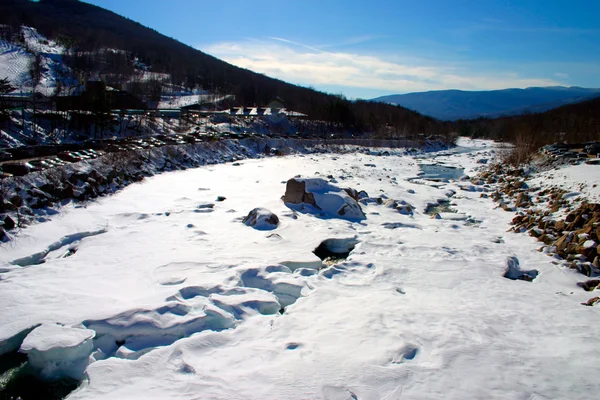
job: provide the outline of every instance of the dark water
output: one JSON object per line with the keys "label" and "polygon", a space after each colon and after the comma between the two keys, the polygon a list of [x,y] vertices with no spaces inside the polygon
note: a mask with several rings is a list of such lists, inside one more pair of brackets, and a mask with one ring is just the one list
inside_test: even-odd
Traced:
{"label": "dark water", "polygon": [[434,181],[443,182],[447,182],[450,180],[457,180],[464,175],[464,169],[434,164],[419,164],[422,172],[419,177],[423,179]]}
{"label": "dark water", "polygon": [[430,215],[435,215],[438,213],[447,212],[456,213],[457,211],[453,208],[451,207],[450,202],[451,201],[438,201],[438,203],[436,204],[428,204],[425,210],[425,214]]}
{"label": "dark water", "polygon": [[322,242],[313,252],[316,255],[322,260],[325,265],[333,265],[344,261],[355,247],[357,243],[356,239],[351,238],[349,239],[328,239]]}
{"label": "dark water", "polygon": [[79,382],[74,380],[64,379],[50,382],[41,380],[33,374],[28,365],[26,355],[15,352],[6,355],[0,356],[0,400],[54,400],[63,399],[79,386]]}

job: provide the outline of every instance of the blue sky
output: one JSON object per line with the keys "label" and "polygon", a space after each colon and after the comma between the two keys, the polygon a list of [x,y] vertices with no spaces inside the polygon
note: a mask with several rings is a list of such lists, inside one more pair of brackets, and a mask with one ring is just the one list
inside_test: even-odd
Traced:
{"label": "blue sky", "polygon": [[237,65],[294,83],[333,93],[341,93],[351,98],[370,98],[393,93],[448,89],[479,90],[554,85],[600,87],[600,0],[539,0],[500,1],[492,0],[469,1],[453,0],[368,1],[308,0],[289,1],[235,0],[215,1],[193,0],[85,0],[134,20],[198,49]]}

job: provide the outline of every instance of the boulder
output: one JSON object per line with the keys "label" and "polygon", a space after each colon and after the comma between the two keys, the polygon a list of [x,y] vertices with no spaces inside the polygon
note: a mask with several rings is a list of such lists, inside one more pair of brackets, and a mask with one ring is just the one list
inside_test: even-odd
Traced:
{"label": "boulder", "polygon": [[522,192],[518,194],[516,200],[516,206],[519,207],[525,207],[529,205],[530,199],[528,195],[524,192]]}
{"label": "boulder", "polygon": [[10,216],[6,215],[2,217],[0,217],[0,221],[2,225],[5,230],[10,230],[14,228],[15,228],[16,224],[15,222]]}
{"label": "boulder", "polygon": [[597,297],[597,296],[590,299],[587,302],[583,303],[580,304],[588,306],[593,306],[600,301],[600,297]]}
{"label": "boulder", "polygon": [[555,245],[558,251],[562,251],[566,249],[569,244],[573,239],[574,235],[571,233],[566,233],[558,239]]}
{"label": "boulder", "polygon": [[[320,178],[310,178],[306,179],[296,178],[292,178],[286,182],[286,192],[282,198],[288,207],[293,208],[293,204],[301,206],[300,208],[296,207],[299,211],[310,212],[326,218],[340,218],[352,221],[364,220],[366,217],[356,199],[362,196],[361,194],[352,189],[342,189]],[[304,208],[303,204],[309,206]]]}
{"label": "boulder", "polygon": [[[306,190],[306,180],[294,178],[287,181],[286,186],[286,191],[283,197],[284,203],[297,204],[305,203],[317,208],[320,208],[315,204],[314,194]],[[322,179],[314,179],[317,181]]]}
{"label": "boulder", "polygon": [[248,226],[252,227],[258,230],[271,230],[277,228],[279,223],[279,219],[277,215],[273,213],[269,210],[264,208],[255,208],[249,212],[242,222]]}
{"label": "boulder", "polygon": [[414,207],[405,201],[401,200],[388,199],[384,202],[384,206],[388,208],[392,208],[397,210],[400,213],[404,215],[412,215],[414,214],[413,209],[414,211]]}
{"label": "boulder", "polygon": [[578,286],[582,287],[585,291],[592,291],[597,287],[600,285],[600,280],[595,279],[593,280],[589,280],[585,282],[580,282],[579,281]]}
{"label": "boulder", "polygon": [[522,280],[530,282],[534,280],[537,276],[539,272],[536,270],[523,270],[520,268],[519,261],[516,257],[510,256],[507,260],[507,267],[505,271],[504,277],[513,280]]}

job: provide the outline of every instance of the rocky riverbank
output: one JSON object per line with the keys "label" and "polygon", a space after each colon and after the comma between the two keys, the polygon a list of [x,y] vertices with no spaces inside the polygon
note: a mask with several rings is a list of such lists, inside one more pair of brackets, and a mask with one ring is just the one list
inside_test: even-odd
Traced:
{"label": "rocky riverbank", "polygon": [[[600,276],[600,204],[588,198],[580,191],[569,191],[562,187],[553,185],[552,182],[541,182],[536,177],[536,169],[513,168],[500,164],[496,164],[470,179],[475,186],[483,187],[481,197],[491,197],[501,209],[516,214],[512,221],[512,227],[508,230],[517,233],[526,233],[535,238],[542,244],[539,250],[555,259],[553,263],[562,268],[572,268],[587,277],[594,278]],[[590,292],[600,288],[600,279],[591,279],[579,283],[580,287]],[[594,296],[582,305],[592,306],[600,301],[600,297]],[[599,170],[588,175],[591,183],[594,176],[600,176],[600,166],[588,166]],[[582,189],[588,183],[579,183]]]}
{"label": "rocky riverbank", "polygon": [[[82,204],[101,196],[113,193],[133,183],[163,172],[188,169],[213,164],[238,161],[249,158],[329,152],[370,151],[368,147],[397,147],[397,151],[403,153],[415,143],[404,141],[353,140],[347,141],[339,140],[333,141],[254,138],[238,140],[223,140],[183,145],[177,145],[110,153],[98,158],[60,166],[45,170],[30,173],[24,176],[7,177],[0,181],[0,241],[5,242],[10,240],[15,231],[34,222],[43,222],[59,212],[61,207],[71,202]],[[440,142],[421,143],[421,151],[433,151],[445,148],[445,144]]]}

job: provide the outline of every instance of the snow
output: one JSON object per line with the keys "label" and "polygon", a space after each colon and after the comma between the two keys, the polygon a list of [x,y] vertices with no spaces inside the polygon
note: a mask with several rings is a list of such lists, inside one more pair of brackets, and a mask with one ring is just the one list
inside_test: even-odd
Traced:
{"label": "snow", "polygon": [[8,77],[15,90],[12,94],[23,93],[30,93],[32,89],[32,84],[29,72],[29,64],[34,58],[33,52],[40,54],[42,71],[40,83],[36,90],[47,96],[51,95],[56,89],[59,82],[64,86],[74,86],[74,75],[63,62],[62,57],[64,48],[55,42],[46,38],[31,27],[23,27],[22,31],[26,46],[0,39],[0,78]]}
{"label": "snow", "polygon": [[540,173],[536,178],[531,181],[531,185],[544,185],[561,187],[568,192],[564,197],[577,197],[582,196],[586,198],[591,202],[600,202],[600,177],[598,165],[591,165],[583,163],[578,165],[568,165]]}
{"label": "snow", "polygon": [[24,340],[21,346],[21,351],[27,353],[35,350],[42,353],[57,349],[74,348],[80,346],[94,337],[94,331],[87,329],[83,329],[71,328],[55,324],[44,324],[32,331]]}
{"label": "snow", "polygon": [[230,95],[201,94],[187,95],[183,93],[175,93],[177,94],[165,95],[162,96],[156,107],[158,109],[176,109],[198,104],[213,103],[219,102],[231,97]]}
{"label": "snow", "polygon": [[[296,155],[244,161],[243,165],[221,164],[154,176],[114,194],[82,206],[67,205],[47,222],[31,225],[0,249],[0,343],[14,343],[17,335],[41,323],[80,327],[95,331],[93,361],[85,368],[86,379],[69,399],[175,399],[186,398],[251,399],[277,398],[374,399],[478,398],[511,399],[596,398],[600,384],[593,373],[600,363],[597,307],[580,306],[591,296],[576,285],[586,277],[554,264],[552,258],[537,251],[540,243],[530,236],[507,231],[514,214],[501,209],[478,192],[461,191],[457,181],[431,183],[417,178],[423,160],[463,168],[468,175],[486,166],[476,160],[494,157],[492,142],[466,142],[454,151],[408,156],[391,148],[389,157],[363,153]],[[414,207],[412,216],[374,202],[360,203],[366,218],[357,222],[296,212],[282,202],[287,180],[300,174],[304,178],[333,176],[339,185],[365,191],[372,197],[399,198]],[[275,230],[263,231],[247,228],[240,220],[256,206],[273,211],[281,221]],[[329,238],[344,251],[354,241],[348,259],[326,267],[312,251]],[[447,198],[460,218],[436,219],[425,213],[426,206]],[[520,274],[538,272],[531,282],[504,277],[510,267]],[[43,263],[23,266],[13,263],[46,251]],[[227,197],[206,212],[198,212],[198,205],[213,203],[217,196]],[[331,189],[329,180],[310,186],[316,192]],[[64,258],[67,246],[78,250]],[[99,234],[73,236],[83,232]]]}
{"label": "snow", "polygon": [[21,87],[26,85],[29,80],[28,69],[29,62],[34,57],[20,46],[14,44],[0,38],[0,78],[8,78],[11,83],[16,87]]}

